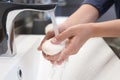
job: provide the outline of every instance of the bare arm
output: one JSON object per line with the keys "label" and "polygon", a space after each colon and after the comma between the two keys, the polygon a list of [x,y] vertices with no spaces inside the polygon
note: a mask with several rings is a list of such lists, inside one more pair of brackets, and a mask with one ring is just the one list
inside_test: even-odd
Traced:
{"label": "bare arm", "polygon": [[97,9],[91,5],[87,4],[83,4],[80,8],[69,17],[64,23],[64,24],[68,26],[72,26],[82,23],[87,23],[96,21],[97,17],[98,19],[99,14]]}
{"label": "bare arm", "polygon": [[92,23],[91,28],[92,30],[93,28],[92,32],[93,30],[92,35],[92,37],[120,37],[120,19],[115,19],[117,20],[113,20],[104,22],[95,23]]}

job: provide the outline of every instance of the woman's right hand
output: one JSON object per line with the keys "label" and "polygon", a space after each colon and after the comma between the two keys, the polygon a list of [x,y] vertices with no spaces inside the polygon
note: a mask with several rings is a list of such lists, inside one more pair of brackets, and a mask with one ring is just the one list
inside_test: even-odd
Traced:
{"label": "woman's right hand", "polygon": [[58,33],[58,35],[54,37],[54,32],[52,31],[48,32],[44,39],[43,40],[39,48],[41,48],[41,47],[45,40],[52,38],[53,38],[51,41],[52,43],[57,44],[61,43],[62,41],[67,40],[65,49],[58,54],[52,56],[46,55],[45,55],[43,51],[43,53],[44,57],[52,63],[55,64],[53,63],[59,64],[63,63],[66,59],[68,59],[69,56],[72,55],[76,54],[82,46],[89,38],[93,36],[92,27],[92,25],[90,24],[77,24],[79,25],[72,26],[68,28],[60,27],[59,30],[61,30],[59,35]]}
{"label": "woman's right hand", "polygon": [[[55,37],[55,35],[53,29],[49,30],[46,34],[39,47],[38,46],[38,50],[42,50],[42,45],[45,41],[50,39],[54,37]],[[67,29],[67,26],[63,25],[65,24],[62,24],[58,25],[58,28],[60,33]],[[49,58],[49,55],[47,55],[42,51],[44,57],[47,59],[48,56]],[[51,60],[51,62],[52,62],[52,61]]]}

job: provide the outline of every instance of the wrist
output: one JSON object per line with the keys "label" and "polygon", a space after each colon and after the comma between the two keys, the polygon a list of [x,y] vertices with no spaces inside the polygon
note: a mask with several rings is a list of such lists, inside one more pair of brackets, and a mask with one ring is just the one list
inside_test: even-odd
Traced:
{"label": "wrist", "polygon": [[103,33],[102,35],[103,32],[103,28],[99,27],[98,23],[90,23],[91,31],[91,37],[102,37]]}
{"label": "wrist", "polygon": [[96,24],[92,23],[86,23],[88,24],[84,24],[86,25],[86,29],[88,33],[90,38],[95,37],[95,30],[94,25]]}

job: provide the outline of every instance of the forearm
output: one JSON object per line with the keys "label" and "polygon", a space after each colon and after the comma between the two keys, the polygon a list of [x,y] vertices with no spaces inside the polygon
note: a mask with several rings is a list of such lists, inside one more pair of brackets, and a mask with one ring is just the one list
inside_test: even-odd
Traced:
{"label": "forearm", "polygon": [[71,26],[83,23],[87,23],[96,21],[96,20],[98,17],[98,12],[96,8],[88,4],[84,4],[75,12],[64,22],[67,26]]}
{"label": "forearm", "polygon": [[116,20],[108,21],[104,22],[94,23],[91,24],[91,28],[93,31],[92,37],[120,37],[120,19]]}

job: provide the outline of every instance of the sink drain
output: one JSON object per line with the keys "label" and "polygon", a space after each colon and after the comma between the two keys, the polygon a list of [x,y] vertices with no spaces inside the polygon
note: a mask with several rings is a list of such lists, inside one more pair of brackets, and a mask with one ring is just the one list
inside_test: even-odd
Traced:
{"label": "sink drain", "polygon": [[22,80],[23,74],[22,70],[19,68],[18,69],[18,73],[17,71],[18,77],[19,78],[17,79]]}

